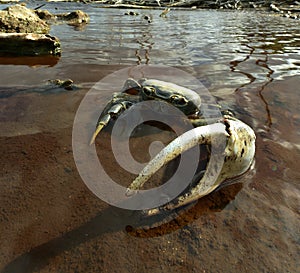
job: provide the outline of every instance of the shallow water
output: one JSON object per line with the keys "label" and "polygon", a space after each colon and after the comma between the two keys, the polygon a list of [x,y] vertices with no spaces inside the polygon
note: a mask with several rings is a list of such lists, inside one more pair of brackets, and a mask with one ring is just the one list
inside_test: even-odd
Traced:
{"label": "shallow water", "polygon": [[[139,10],[140,16],[124,16],[125,10],[100,8],[96,5],[61,3],[47,3],[44,8],[57,12],[82,9],[91,15],[91,23],[81,30],[65,25],[53,25],[51,33],[59,37],[62,43],[63,53],[61,59],[0,59],[0,90],[1,156],[0,231],[1,236],[0,259],[1,272],[235,272],[296,272],[299,267],[299,211],[300,177],[298,168],[300,156],[299,128],[300,44],[299,21],[252,12],[204,11],[171,11],[167,18],[159,18],[160,10],[147,11]],[[193,207],[188,209],[174,220],[174,215],[164,223],[155,224],[149,229],[136,228],[141,221],[136,213],[112,207],[100,200],[89,191],[78,174],[72,154],[72,127],[76,111],[85,94],[97,82],[114,72],[135,64],[148,64],[174,66],[196,77],[216,98],[223,107],[228,107],[242,120],[252,126],[257,136],[257,150],[254,168],[231,185],[202,199]],[[106,132],[97,144],[103,151],[101,159],[117,179],[123,178],[123,174],[116,165],[109,148],[110,142]],[[47,85],[47,80],[72,78],[80,88],[72,92]],[[111,94],[110,90],[104,92],[100,103],[104,104]],[[151,14],[154,20],[150,24],[143,18],[144,14]],[[161,134],[153,134],[145,137],[147,143]],[[40,5],[41,1],[29,3],[33,7]],[[169,77],[167,69],[164,74]]]}

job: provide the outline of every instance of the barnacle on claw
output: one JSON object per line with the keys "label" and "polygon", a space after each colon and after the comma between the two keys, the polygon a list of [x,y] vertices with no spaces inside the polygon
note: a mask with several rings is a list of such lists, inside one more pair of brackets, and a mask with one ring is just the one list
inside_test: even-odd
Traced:
{"label": "barnacle on claw", "polygon": [[212,115],[212,120],[208,121],[202,115],[202,110],[203,104],[198,94],[192,90],[172,83],[151,79],[143,79],[136,81],[132,79],[128,79],[120,93],[116,93],[106,107],[99,118],[95,132],[91,140],[91,145],[94,141],[99,133],[112,119],[116,119],[121,113],[136,103],[147,100],[161,100],[167,102],[182,111],[193,124],[194,128],[177,137],[156,155],[139,174],[133,182],[128,186],[126,195],[130,196],[137,193],[146,182],[163,166],[181,154],[197,145],[210,145],[216,148],[210,155],[208,164],[201,177],[197,181],[193,181],[192,186],[185,190],[175,199],[163,206],[146,211],[145,214],[149,216],[156,214],[163,210],[170,210],[184,206],[212,192],[224,181],[243,174],[251,167],[255,153],[255,134],[251,127],[230,115],[224,110],[222,118]]}

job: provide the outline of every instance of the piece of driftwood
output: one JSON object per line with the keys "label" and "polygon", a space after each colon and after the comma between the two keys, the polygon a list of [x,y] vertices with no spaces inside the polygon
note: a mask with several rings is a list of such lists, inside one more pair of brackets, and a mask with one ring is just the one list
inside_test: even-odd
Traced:
{"label": "piece of driftwood", "polygon": [[[128,8],[135,9],[151,9],[155,8],[151,6],[146,6],[130,4],[105,4],[100,7],[102,8],[113,8],[128,9]],[[161,9],[162,8],[158,7],[159,8]]]}
{"label": "piece of driftwood", "polygon": [[[87,1],[104,5],[106,7],[117,8],[115,7],[125,8],[127,7],[132,8],[149,7],[157,8],[158,7],[170,7],[201,8],[224,9],[236,9],[253,8],[258,9],[263,8],[270,8],[270,4],[274,4],[280,8],[283,6],[288,6],[292,8],[299,5],[299,0],[253,0],[252,1],[246,0],[87,0]],[[56,1],[58,0],[51,0]]]}
{"label": "piece of driftwood", "polygon": [[57,38],[46,34],[20,33],[0,33],[0,55],[21,56],[31,56],[52,55],[59,56],[61,53],[60,43]]}

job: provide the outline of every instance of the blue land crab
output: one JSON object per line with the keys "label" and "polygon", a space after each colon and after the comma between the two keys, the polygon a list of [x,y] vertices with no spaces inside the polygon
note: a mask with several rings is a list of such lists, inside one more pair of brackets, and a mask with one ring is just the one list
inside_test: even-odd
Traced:
{"label": "blue land crab", "polygon": [[[120,92],[114,94],[112,98],[103,111],[99,118],[96,129],[91,139],[90,144],[94,142],[96,137],[103,128],[113,119],[117,119],[122,112],[139,102],[149,100],[158,100],[166,102],[172,105],[182,111],[195,128],[179,136],[158,153],[147,165],[127,188],[127,192],[128,196],[136,193],[153,174],[170,161],[178,156],[185,151],[197,145],[211,145],[213,141],[215,145],[223,147],[218,157],[211,155],[207,169],[202,171],[202,175],[198,177],[196,183],[181,193],[177,198],[158,208],[151,209],[146,212],[146,215],[153,215],[158,213],[163,210],[172,210],[186,205],[210,193],[220,186],[224,181],[241,175],[247,171],[252,164],[255,153],[255,134],[251,127],[233,116],[229,110],[221,111],[222,117],[212,115],[210,121],[202,116],[204,104],[201,99],[198,93],[190,89],[172,83],[154,79],[142,79],[138,81],[129,78]],[[216,107],[219,109],[215,104],[212,108]],[[221,168],[217,168],[221,163]]]}

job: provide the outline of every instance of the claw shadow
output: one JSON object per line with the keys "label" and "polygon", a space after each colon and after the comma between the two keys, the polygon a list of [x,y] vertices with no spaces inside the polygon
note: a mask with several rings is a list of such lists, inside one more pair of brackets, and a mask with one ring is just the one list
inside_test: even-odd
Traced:
{"label": "claw shadow", "polygon": [[155,216],[145,218],[140,211],[132,211],[114,207],[110,207],[101,212],[95,217],[88,222],[78,228],[66,233],[62,236],[40,245],[21,255],[5,266],[0,273],[28,273],[40,270],[48,264],[49,259],[56,256],[65,251],[91,240],[104,234],[123,230],[131,236],[145,238],[156,237],[171,233],[193,222],[205,214],[215,213],[222,210],[234,199],[236,195],[243,187],[243,183],[236,183],[222,188],[203,198],[185,207],[169,212],[165,212]]}

